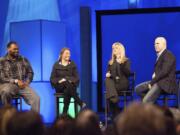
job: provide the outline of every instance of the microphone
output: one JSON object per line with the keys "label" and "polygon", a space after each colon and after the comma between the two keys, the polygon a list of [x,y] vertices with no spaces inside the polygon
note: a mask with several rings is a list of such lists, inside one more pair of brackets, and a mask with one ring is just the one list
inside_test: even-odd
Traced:
{"label": "microphone", "polygon": [[116,55],[113,55],[113,61],[116,61],[117,57]]}

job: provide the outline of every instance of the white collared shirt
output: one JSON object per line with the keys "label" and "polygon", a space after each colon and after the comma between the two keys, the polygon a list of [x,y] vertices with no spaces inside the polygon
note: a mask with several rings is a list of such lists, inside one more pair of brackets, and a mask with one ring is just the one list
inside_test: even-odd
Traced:
{"label": "white collared shirt", "polygon": [[157,60],[155,61],[157,61],[166,48],[164,49],[158,53],[157,54]]}

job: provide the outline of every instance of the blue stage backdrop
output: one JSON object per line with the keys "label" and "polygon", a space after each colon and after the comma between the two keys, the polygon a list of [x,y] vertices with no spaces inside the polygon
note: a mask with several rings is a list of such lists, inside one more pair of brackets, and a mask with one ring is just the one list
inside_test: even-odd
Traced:
{"label": "blue stage backdrop", "polygon": [[98,76],[101,81],[102,90],[101,94],[103,95],[105,75],[107,67],[108,62],[111,57],[112,45],[113,43],[118,41],[122,43],[125,47],[127,56],[131,62],[131,70],[136,73],[136,84],[151,79],[153,72],[154,64],[156,60],[156,54],[154,50],[154,39],[158,36],[163,36],[167,39],[167,43],[168,49],[172,51],[176,57],[177,61],[177,69],[180,69],[180,56],[178,52],[180,52],[180,37],[179,39],[180,31],[180,8],[172,9],[166,8],[168,9],[138,9],[134,10],[112,11],[98,11],[99,19],[100,29],[98,29],[99,38],[98,45],[99,50],[98,52],[101,57],[98,63],[100,63],[98,72],[102,76]]}

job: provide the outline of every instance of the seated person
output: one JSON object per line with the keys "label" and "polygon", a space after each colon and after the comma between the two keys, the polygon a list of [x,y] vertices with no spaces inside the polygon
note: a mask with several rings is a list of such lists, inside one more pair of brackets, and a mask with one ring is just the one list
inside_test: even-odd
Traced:
{"label": "seated person", "polygon": [[10,104],[12,97],[13,96],[18,94],[18,95],[22,96],[27,104],[29,104],[34,111],[39,112],[40,110],[40,98],[36,93],[30,86],[31,81],[33,80],[33,76],[34,74],[31,66],[28,60],[24,57],[20,55],[19,54],[19,48],[17,43],[15,42],[9,42],[7,45],[7,54],[3,57],[0,60],[0,92],[2,103],[5,105]]}
{"label": "seated person", "polygon": [[141,83],[140,84],[136,86],[135,90],[137,94],[141,96],[143,98],[142,101],[144,103],[154,103],[160,95],[163,92],[171,94],[173,93],[176,94],[177,92],[178,87],[176,81],[176,77],[175,73],[176,69],[176,59],[174,55],[168,49],[167,51],[167,46],[166,39],[163,37],[157,37],[155,40],[155,45],[154,43],[155,50],[157,54],[157,57],[154,68],[154,72],[152,76],[152,80]]}
{"label": "seated person", "polygon": [[63,114],[67,114],[67,113],[69,106],[71,97],[73,97],[76,103],[78,103],[81,107],[85,107],[86,105],[78,96],[76,90],[79,83],[79,76],[77,70],[77,68],[74,62],[70,60],[70,50],[67,48],[63,48],[60,53],[60,56],[58,61],[54,64],[51,74],[50,81],[52,85],[55,89],[57,93],[64,93],[64,103]]}
{"label": "seated person", "polygon": [[128,89],[128,87],[129,83],[128,78],[130,74],[130,62],[128,58],[127,58],[125,54],[125,50],[124,46],[120,43],[119,42],[115,42],[112,46],[112,57],[108,64],[108,68],[107,70],[105,83],[106,87],[107,94],[106,96],[109,101],[110,105],[110,111],[112,111],[113,117],[113,118],[119,113],[118,100],[119,99],[118,95],[119,95],[121,91],[124,91]]}

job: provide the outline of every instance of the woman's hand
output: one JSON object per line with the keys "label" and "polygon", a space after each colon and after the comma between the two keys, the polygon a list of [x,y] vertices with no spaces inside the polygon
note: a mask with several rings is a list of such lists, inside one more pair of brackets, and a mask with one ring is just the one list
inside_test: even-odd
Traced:
{"label": "woman's hand", "polygon": [[122,59],[121,56],[122,55],[117,55],[116,57],[116,61],[121,64]]}
{"label": "woman's hand", "polygon": [[66,81],[65,77],[64,79],[63,77],[62,79],[57,82],[60,83],[61,83]]}
{"label": "woman's hand", "polygon": [[107,79],[108,78],[111,76],[110,72],[107,72],[106,75]]}

